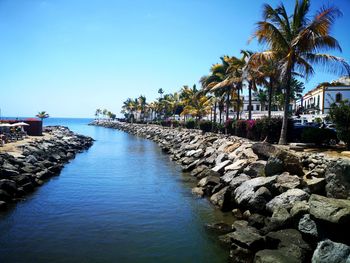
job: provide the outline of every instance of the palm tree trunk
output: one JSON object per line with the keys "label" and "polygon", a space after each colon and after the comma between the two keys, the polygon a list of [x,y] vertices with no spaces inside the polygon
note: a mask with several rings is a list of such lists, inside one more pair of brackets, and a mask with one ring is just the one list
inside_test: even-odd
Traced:
{"label": "palm tree trunk", "polygon": [[248,119],[251,120],[252,118],[252,84],[253,84],[251,80],[248,85],[250,86],[248,86],[249,96],[249,103],[248,108],[249,106],[248,115]]}
{"label": "palm tree trunk", "polygon": [[237,104],[236,115],[236,119],[239,120],[239,116],[240,108],[239,110],[240,106],[240,88],[238,84],[237,89]]}
{"label": "palm tree trunk", "polygon": [[230,93],[228,92],[226,100],[226,122],[229,118],[229,114],[230,100]]}
{"label": "palm tree trunk", "polygon": [[281,132],[278,144],[282,145],[286,145],[287,143],[288,120],[289,104],[291,87],[291,75],[292,69],[288,70],[286,83],[285,90],[284,110],[282,125]]}
{"label": "palm tree trunk", "polygon": [[214,118],[213,119],[214,123],[216,123],[217,115],[216,117],[217,105],[217,101],[215,101],[214,106]]}
{"label": "palm tree trunk", "polygon": [[270,81],[268,89],[268,97],[269,95],[268,102],[268,119],[272,118],[271,117],[271,112],[272,100],[273,84],[273,79],[274,78],[270,77]]}

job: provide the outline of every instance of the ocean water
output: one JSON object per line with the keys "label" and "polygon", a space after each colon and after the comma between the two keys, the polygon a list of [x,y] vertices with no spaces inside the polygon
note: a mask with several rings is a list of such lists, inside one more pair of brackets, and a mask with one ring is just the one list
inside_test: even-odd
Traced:
{"label": "ocean water", "polygon": [[51,179],[24,200],[15,205],[8,211],[0,213],[0,262],[128,262],[226,262],[228,252],[219,246],[216,236],[206,231],[204,225],[206,223],[231,220],[230,215],[226,215],[213,208],[206,199],[198,199],[191,194],[191,187],[194,183],[192,178],[182,173],[180,167],[163,154],[154,142],[133,136],[123,132],[99,127],[88,126],[89,119],[58,119],[50,118],[45,121],[45,125],[64,125],[79,133],[91,136],[96,140],[93,146],[87,151],[77,155],[75,159],[65,166],[60,175]]}

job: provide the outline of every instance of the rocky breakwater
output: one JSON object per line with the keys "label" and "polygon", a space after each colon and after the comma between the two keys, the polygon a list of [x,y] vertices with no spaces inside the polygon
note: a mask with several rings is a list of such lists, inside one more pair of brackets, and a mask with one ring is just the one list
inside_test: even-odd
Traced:
{"label": "rocky breakwater", "polygon": [[26,195],[42,184],[51,177],[59,174],[65,163],[74,158],[77,153],[81,152],[90,147],[93,143],[93,139],[82,135],[77,135],[65,127],[59,126],[53,126],[51,127],[46,127],[44,133],[44,138],[33,139],[18,146],[18,151],[16,155],[6,153],[0,153],[0,209],[6,209],[10,204],[23,199]]}
{"label": "rocky breakwater", "polygon": [[101,122],[92,124],[118,129],[153,140],[174,160],[181,164],[184,170],[198,179],[198,185],[192,190],[195,195],[209,198],[210,202],[223,211],[231,211],[237,220],[231,225],[220,223],[208,225],[207,227],[220,233],[219,239],[230,251],[230,262],[350,262],[350,161],[343,159],[331,159],[322,154],[313,154],[294,151],[288,148],[259,142],[254,142],[237,137],[210,133],[204,134],[197,130],[177,129],[166,128],[154,125],[146,125]]}

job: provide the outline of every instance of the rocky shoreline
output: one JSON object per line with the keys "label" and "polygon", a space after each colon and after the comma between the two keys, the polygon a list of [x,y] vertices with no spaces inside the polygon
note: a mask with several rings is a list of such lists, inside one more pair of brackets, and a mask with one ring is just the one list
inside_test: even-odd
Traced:
{"label": "rocky shoreline", "polygon": [[11,204],[21,200],[28,194],[35,190],[36,187],[40,186],[48,179],[53,176],[59,175],[65,163],[74,158],[76,154],[88,149],[93,143],[93,139],[86,136],[75,134],[67,128],[62,126],[50,126],[44,128],[45,138],[32,141],[19,146],[19,154],[14,155],[4,152],[0,154],[0,210],[6,209]]}
{"label": "rocky shoreline", "polygon": [[207,226],[219,233],[218,239],[230,250],[230,262],[350,262],[350,232],[348,228],[350,221],[350,161],[346,159],[326,158],[325,154],[297,152],[287,147],[277,146],[262,142],[253,142],[242,138],[198,131],[178,128],[174,129],[153,125],[132,124],[117,122],[103,122],[99,121],[91,124],[120,130],[155,141],[175,161],[182,165],[184,171],[198,179],[198,185],[191,191],[196,195],[209,198],[210,202],[223,211],[231,211],[237,220],[231,225],[220,223]]}

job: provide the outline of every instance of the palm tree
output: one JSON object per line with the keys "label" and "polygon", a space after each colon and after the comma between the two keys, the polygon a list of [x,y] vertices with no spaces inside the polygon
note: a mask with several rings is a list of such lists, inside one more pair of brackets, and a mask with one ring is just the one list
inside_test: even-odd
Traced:
{"label": "palm tree", "polygon": [[136,106],[138,110],[140,113],[140,120],[144,121],[144,117],[146,109],[147,104],[146,101],[146,97],[142,95],[140,95],[137,99],[137,106]]}
{"label": "palm tree", "polygon": [[211,110],[211,100],[212,99],[207,96],[200,93],[192,97],[190,104],[186,105],[183,110],[182,115],[190,115],[194,117],[199,120],[203,117],[209,114]]}
{"label": "palm tree", "polygon": [[261,105],[261,108],[264,109],[265,109],[266,104],[268,100],[267,97],[267,92],[265,90],[261,89],[259,89],[256,94],[256,96]]}
{"label": "palm tree", "polygon": [[49,114],[47,113],[45,112],[47,111],[40,111],[42,112],[37,112],[39,113],[35,116],[39,118],[40,118],[43,123],[44,119],[49,118]]}
{"label": "palm tree", "polygon": [[101,109],[96,109],[95,113],[95,117],[97,120],[102,112]]}
{"label": "palm tree", "polygon": [[308,16],[310,5],[310,0],[296,0],[293,14],[289,15],[286,10],[284,5],[280,4],[276,9],[267,4],[264,5],[263,14],[263,21],[257,22],[257,28],[253,36],[260,43],[266,44],[271,57],[278,61],[277,65],[281,73],[281,82],[283,86],[284,94],[284,111],[283,120],[279,144],[286,144],[289,106],[291,90],[292,72],[296,71],[307,78],[315,72],[311,64],[321,65],[327,70],[333,73],[341,73],[346,72],[349,76],[350,72],[350,68],[344,59],[327,54],[319,53],[321,51],[335,49],[341,51],[340,45],[336,39],[330,35],[330,30],[336,18],[341,16],[341,12],[335,7],[321,8],[311,20]]}

